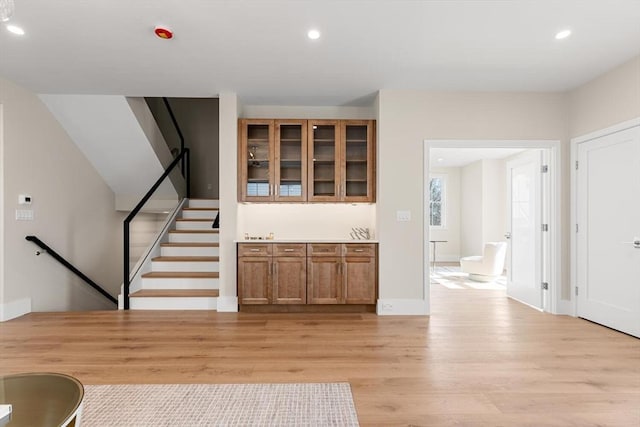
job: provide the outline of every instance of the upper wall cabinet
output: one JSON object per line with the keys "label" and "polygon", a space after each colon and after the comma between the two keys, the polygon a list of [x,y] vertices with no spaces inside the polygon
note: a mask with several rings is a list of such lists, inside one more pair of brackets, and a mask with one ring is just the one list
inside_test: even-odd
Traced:
{"label": "upper wall cabinet", "polygon": [[239,125],[239,178],[238,189],[240,201],[293,201],[306,201],[307,124],[305,120],[257,120],[241,119]]}
{"label": "upper wall cabinet", "polygon": [[375,202],[375,122],[371,120],[275,120],[240,119],[239,124],[239,140],[238,197],[239,201],[254,202],[258,201],[313,202]]}

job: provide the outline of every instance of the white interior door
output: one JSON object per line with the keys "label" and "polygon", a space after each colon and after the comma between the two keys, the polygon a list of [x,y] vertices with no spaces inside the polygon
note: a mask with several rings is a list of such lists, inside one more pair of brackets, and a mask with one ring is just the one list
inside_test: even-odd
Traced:
{"label": "white interior door", "polygon": [[577,218],[578,222],[577,245],[577,315],[627,333],[640,337],[640,125],[633,128],[578,144],[577,197]]}
{"label": "white interior door", "polygon": [[539,309],[543,309],[541,270],[542,272],[542,196],[541,188],[542,176],[541,172],[542,156],[542,150],[530,150],[507,162],[507,201],[509,231],[507,232],[508,240],[507,273],[507,296]]}

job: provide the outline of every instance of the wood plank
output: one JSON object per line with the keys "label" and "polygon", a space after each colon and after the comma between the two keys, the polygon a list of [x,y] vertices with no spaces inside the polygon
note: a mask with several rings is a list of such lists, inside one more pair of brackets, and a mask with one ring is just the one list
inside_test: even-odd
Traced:
{"label": "wood plank", "polygon": [[75,376],[85,384],[166,383],[244,383],[349,381],[361,426],[429,425],[440,426],[640,426],[640,340],[578,318],[541,313],[505,297],[504,291],[447,289],[434,284],[431,291],[432,316],[379,316],[369,313],[220,313],[205,311],[104,311],[33,313],[0,324],[0,375],[41,370],[48,366],[59,372]]}
{"label": "wood plank", "polygon": [[184,243],[180,242],[164,242],[166,243],[161,243],[160,247],[219,247],[219,243],[208,243],[188,242]]}
{"label": "wood plank", "polygon": [[161,262],[219,262],[219,256],[159,256],[152,258],[152,261]]}
{"label": "wood plank", "polygon": [[197,289],[174,289],[176,290],[168,289],[143,289],[130,294],[130,297],[170,297],[174,298],[185,297],[219,297],[219,290]]}
{"label": "wood plank", "polygon": [[218,278],[220,273],[216,272],[150,272],[142,275],[143,278]]}

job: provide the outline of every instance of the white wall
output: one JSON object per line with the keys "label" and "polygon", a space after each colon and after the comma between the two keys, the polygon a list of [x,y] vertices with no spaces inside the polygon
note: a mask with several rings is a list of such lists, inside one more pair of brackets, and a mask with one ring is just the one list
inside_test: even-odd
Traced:
{"label": "white wall", "polygon": [[375,205],[369,204],[275,204],[256,203],[252,204],[239,204],[238,209],[238,222],[239,238],[248,232],[250,236],[266,236],[272,231],[277,239],[350,239],[349,233],[353,227],[369,228],[375,239]]}
{"label": "white wall", "polygon": [[[461,187],[460,182],[461,168],[455,167],[449,168],[430,168],[431,174],[440,174],[446,176],[445,203],[445,228],[430,228],[430,238],[433,240],[443,240],[447,243],[437,243],[437,258],[438,262],[457,262],[460,257],[461,201]],[[428,197],[428,188],[425,188],[425,196]],[[434,254],[430,254],[431,260]]]}
{"label": "white wall", "polygon": [[[378,99],[378,173],[377,234],[380,244],[379,278],[381,299],[400,300],[416,308],[427,308],[429,295],[425,294],[424,265],[426,257],[423,243],[425,214],[423,205],[424,153],[426,139],[541,140],[566,140],[567,113],[565,95],[557,93],[490,93],[409,91],[381,90]],[[412,211],[412,222],[396,222],[396,211],[401,209]],[[561,229],[568,230],[568,215]],[[565,243],[563,251],[569,250]]]}
{"label": "white wall", "polygon": [[482,254],[482,250],[484,242],[483,229],[484,216],[483,203],[483,165],[481,160],[472,163],[461,168],[461,217],[460,226],[461,230],[460,235],[461,256],[478,255]]}
{"label": "white wall", "polygon": [[483,173],[482,184],[483,188],[482,193],[482,221],[483,239],[484,243],[488,242],[505,241],[504,235],[507,230],[506,225],[506,162],[502,159],[486,159],[482,161]]}
{"label": "white wall", "polygon": [[[2,226],[4,231],[0,254],[3,264],[1,275],[4,283],[0,297],[3,320],[30,311],[59,311],[116,308],[110,302],[87,286],[48,255],[35,256],[36,245],[25,240],[25,235],[36,235],[114,296],[118,294],[122,272],[122,216],[114,211],[114,193],[104,181],[37,96],[7,80],[0,78],[0,102],[3,106],[2,151],[1,160],[3,217]],[[15,210],[25,208],[18,205],[18,194],[30,194],[33,199],[32,209],[35,216],[34,221],[15,221]]]}
{"label": "white wall", "polygon": [[236,248],[234,241],[237,237],[238,232],[237,225],[238,208],[237,195],[237,151],[239,106],[236,93],[221,93],[219,97],[219,157],[220,161],[219,170],[220,220],[221,225],[219,234],[220,240],[220,296],[218,300],[218,311],[237,311]]}

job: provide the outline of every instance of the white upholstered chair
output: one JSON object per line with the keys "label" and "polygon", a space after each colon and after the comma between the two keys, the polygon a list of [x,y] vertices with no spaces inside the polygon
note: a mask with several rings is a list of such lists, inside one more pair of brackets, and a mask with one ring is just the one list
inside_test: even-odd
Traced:
{"label": "white upholstered chair", "polygon": [[468,273],[471,280],[486,282],[493,280],[502,274],[504,267],[507,246],[507,242],[489,242],[485,244],[482,256],[471,256],[460,258],[461,271]]}

